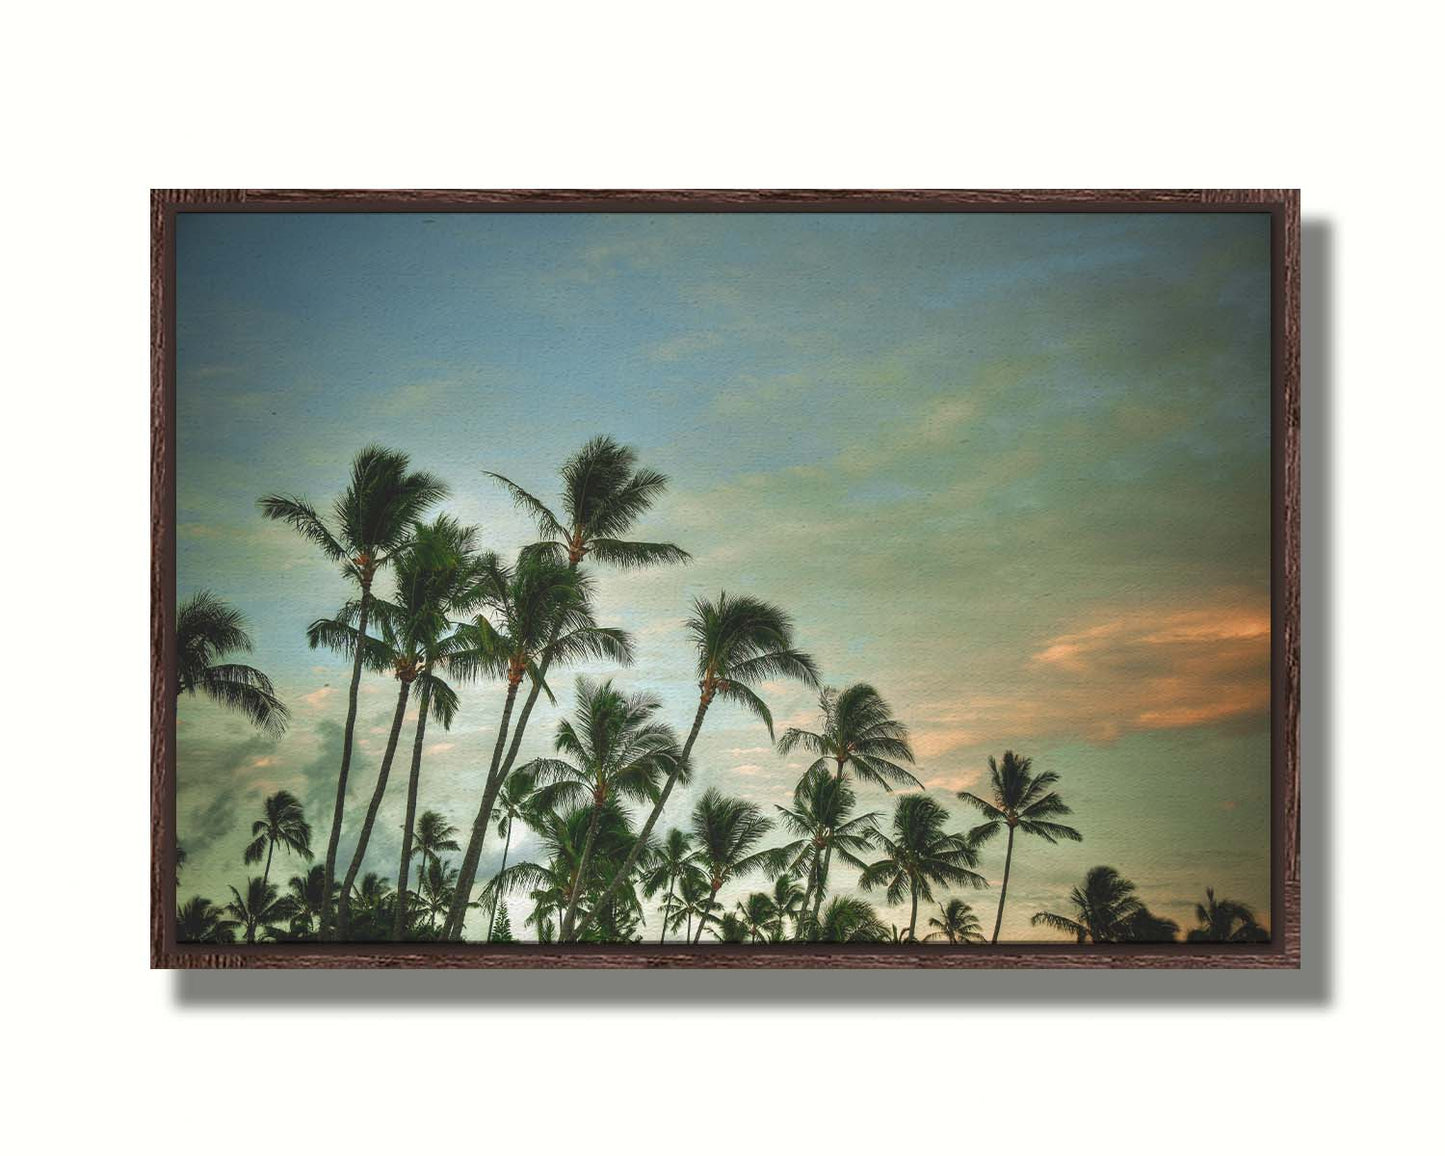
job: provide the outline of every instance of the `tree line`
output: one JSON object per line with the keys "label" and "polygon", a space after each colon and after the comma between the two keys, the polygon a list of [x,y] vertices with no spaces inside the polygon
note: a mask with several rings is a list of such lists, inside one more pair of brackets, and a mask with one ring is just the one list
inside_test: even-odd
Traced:
{"label": "tree line", "polygon": [[[220,904],[199,895],[178,906],[178,939],[185,942],[340,941],[514,941],[508,897],[529,901],[525,925],[539,942],[637,942],[647,937],[645,902],[658,904],[657,940],[982,943],[980,913],[950,890],[980,891],[989,885],[977,869],[989,843],[1003,841],[1003,872],[989,942],[998,942],[1018,834],[1050,843],[1080,840],[1052,771],[1034,772],[1031,760],[1010,750],[989,762],[989,790],[956,794],[982,821],[954,831],[949,811],[921,788],[908,729],[869,683],[825,689],[815,660],[796,646],[792,617],[766,600],[726,591],[693,601],[684,629],[696,668],[698,699],[685,738],[662,717],[658,698],[601,680],[576,677],[574,709],[554,725],[550,755],[516,763],[539,697],[557,703],[548,676],[582,660],[634,664],[632,638],[596,618],[593,571],[601,565],[630,569],[689,562],[679,545],[631,539],[632,527],[666,490],[667,477],[637,464],[635,450],[598,436],[562,464],[557,512],[506,476],[488,474],[535,523],[539,537],[508,560],[480,547],[478,530],[430,511],[450,493],[441,479],[412,469],[407,455],[372,445],[355,456],[347,486],[325,517],[304,497],[272,493],[258,503],[263,516],[290,526],[340,569],[355,595],[305,630],[309,646],[338,652],[352,666],[332,816],[319,864],[300,801],[284,789],[265,799],[243,854],[243,865],[265,864]],[[781,753],[812,756],[787,805],[766,809],[708,786],[683,823],[657,832],[673,790],[694,780],[693,748],[715,704],[752,713]],[[264,672],[225,659],[253,649],[242,614],[204,590],[178,608],[179,694],[203,694],[275,735],[284,731],[290,716]],[[460,687],[489,687],[501,695],[495,737],[478,764],[476,814],[465,830],[421,803],[427,726],[449,729],[461,708]],[[1072,890],[1066,912],[1035,912],[1031,923],[1092,943],[1173,941],[1179,925],[1150,913],[1129,880],[1101,865]],[[397,696],[384,750],[347,860],[340,859],[360,688],[366,675],[391,679]],[[368,868],[368,850],[413,699],[417,714],[405,773],[405,817],[395,874]],[[1242,942],[1269,938],[1248,906],[1208,892],[1185,939]],[[821,691],[817,730],[789,727],[777,736],[763,685],[781,678]],[[870,902],[835,886],[839,866],[855,872],[857,890],[909,911],[905,926],[886,924]],[[728,907],[717,899],[724,885],[751,877],[771,884]],[[277,852],[311,864],[281,887],[270,878]],[[533,832],[539,855],[509,862],[517,823]],[[501,868],[487,880],[476,876],[489,837],[502,840]],[[888,810],[860,810],[859,790],[895,795]]]}

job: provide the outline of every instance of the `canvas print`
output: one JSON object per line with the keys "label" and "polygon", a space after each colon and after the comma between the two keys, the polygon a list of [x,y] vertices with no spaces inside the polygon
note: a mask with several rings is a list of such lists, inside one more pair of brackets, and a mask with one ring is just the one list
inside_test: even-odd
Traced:
{"label": "canvas print", "polygon": [[182,944],[424,943],[721,945],[870,944],[961,953],[1012,944],[1264,943],[1271,940],[1271,218],[1255,212],[183,212],[175,223],[176,603],[175,939]]}

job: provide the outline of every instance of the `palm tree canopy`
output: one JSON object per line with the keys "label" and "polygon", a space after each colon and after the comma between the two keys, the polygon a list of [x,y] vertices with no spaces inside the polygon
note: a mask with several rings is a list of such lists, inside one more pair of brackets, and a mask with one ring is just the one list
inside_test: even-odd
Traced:
{"label": "palm tree canopy", "polygon": [[461,848],[456,840],[457,828],[449,823],[440,813],[434,810],[426,810],[418,817],[413,832],[413,854],[419,856],[424,864],[438,859],[438,853],[442,851],[457,851]]}
{"label": "palm tree canopy", "polygon": [[943,828],[949,817],[947,810],[927,795],[911,794],[899,798],[887,833],[879,832],[876,838],[884,856],[865,868],[858,882],[865,891],[884,885],[889,904],[899,904],[915,890],[919,898],[932,902],[931,884],[980,888],[987,886],[985,878],[971,870],[978,862],[977,848],[971,839],[960,834],[946,834]]}
{"label": "palm tree canopy", "polygon": [[176,620],[178,693],[202,693],[222,706],[242,713],[257,727],[278,737],[286,728],[290,712],[276,696],[272,682],[264,673],[250,666],[219,661],[230,653],[250,653],[253,647],[244,615],[207,590],[200,590],[179,607]]}
{"label": "palm tree canopy", "polygon": [[233,943],[239,922],[225,918],[226,911],[212,903],[210,899],[200,896],[195,896],[177,908],[176,938],[178,942],[213,943]]}
{"label": "palm tree canopy", "polygon": [[300,801],[288,791],[281,790],[263,800],[263,817],[252,823],[252,842],[245,848],[243,859],[246,864],[253,864],[264,859],[268,845],[278,845],[286,848],[308,861],[313,857],[310,845],[311,828],[305,819]]}
{"label": "palm tree canopy", "polygon": [[409,541],[415,523],[430,507],[447,496],[448,486],[429,473],[411,470],[408,455],[371,444],[355,455],[347,488],[334,501],[329,522],[305,499],[292,495],[270,494],[257,502],[264,517],[288,524],[322,551],[327,558],[341,564],[342,573],[368,589],[375,573],[389,562]]}
{"label": "palm tree canopy", "polygon": [[1213,887],[1206,889],[1205,903],[1196,904],[1195,913],[1199,926],[1189,931],[1185,939],[1192,942],[1268,942],[1269,932],[1259,925],[1253,909],[1245,903],[1228,899],[1216,899]]}
{"label": "palm tree canopy", "polygon": [[1123,877],[1113,867],[1099,866],[1088,870],[1082,886],[1074,886],[1069,897],[1071,912],[1067,915],[1044,911],[1035,914],[1031,920],[1032,925],[1049,927],[1073,935],[1080,943],[1087,939],[1095,943],[1119,942],[1127,938],[1129,921],[1144,910],[1133,883]]}
{"label": "palm tree canopy", "polygon": [[276,885],[265,881],[259,876],[248,877],[245,894],[231,886],[232,901],[225,905],[225,912],[235,918],[242,926],[253,929],[257,936],[267,935],[274,938],[282,934],[279,924],[291,916],[292,906],[289,900],[279,898]]}
{"label": "palm tree canopy", "polygon": [[627,568],[690,561],[690,555],[670,543],[624,541],[620,539],[665,490],[669,479],[656,471],[636,467],[636,451],[604,435],[591,439],[561,466],[562,498],[560,515],[506,476],[487,472],[509,492],[515,503],[533,519],[543,539],[532,548],[574,565],[589,555],[601,562]]}
{"label": "palm tree canopy", "polygon": [[1006,750],[1001,761],[988,757],[991,785],[991,799],[985,799],[968,791],[958,791],[958,798],[983,813],[986,821],[970,831],[970,837],[977,843],[992,837],[1006,827],[1014,827],[1052,843],[1062,840],[1081,841],[1082,835],[1074,828],[1051,821],[1055,817],[1070,814],[1071,810],[1053,788],[1060,778],[1056,772],[1032,773],[1032,759],[1018,755]]}
{"label": "palm tree canopy", "polygon": [[773,734],[772,713],[752,686],[770,678],[790,677],[814,688],[820,683],[816,664],[810,656],[794,648],[792,618],[777,607],[753,596],[722,593],[716,601],[695,598],[686,628],[696,647],[698,676],[705,702],[716,696],[735,703],[756,714]]}
{"label": "palm tree canopy", "polygon": [[851,816],[857,796],[846,780],[838,778],[825,767],[816,765],[806,772],[795,789],[792,808],[775,805],[784,828],[800,837],[774,850],[772,866],[777,871],[803,872],[817,853],[830,847],[848,864],[862,870],[868,865],[860,857],[875,846],[877,812]]}
{"label": "palm tree canopy", "polygon": [[821,915],[818,928],[818,938],[826,942],[846,943],[851,942],[864,942],[875,943],[886,942],[890,937],[888,928],[883,924],[870,904],[863,900],[848,896],[837,896],[828,902]]}
{"label": "palm tree canopy", "polygon": [[921,787],[919,780],[900,763],[915,763],[906,725],[892,717],[891,708],[871,685],[857,682],[841,691],[829,688],[823,692],[819,702],[823,713],[823,729],[818,732],[789,727],[778,742],[779,753],[786,754],[799,747],[817,756],[814,767],[824,767],[832,759],[840,776],[850,766],[858,777],[890,791],[894,786]]}
{"label": "palm tree canopy", "polygon": [[699,861],[708,875],[714,891],[730,878],[743,875],[765,864],[771,852],[752,850],[773,825],[757,806],[744,799],[724,796],[714,788],[709,788],[695,805],[690,826],[699,849]]}
{"label": "palm tree canopy", "polygon": [[948,900],[941,910],[942,918],[930,917],[926,923],[934,930],[923,937],[925,941],[947,940],[951,944],[985,942],[980,923],[970,904],[956,897]]}

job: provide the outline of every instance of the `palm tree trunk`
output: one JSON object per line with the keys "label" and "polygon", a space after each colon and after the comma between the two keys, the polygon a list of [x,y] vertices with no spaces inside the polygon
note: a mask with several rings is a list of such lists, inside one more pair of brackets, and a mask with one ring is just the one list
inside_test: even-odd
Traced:
{"label": "palm tree trunk", "polygon": [[912,903],[909,927],[909,941],[912,942],[916,941],[916,923],[918,908],[918,888],[916,883],[911,885],[911,895]]}
{"label": "palm tree trunk", "polygon": [[397,898],[392,933],[393,941],[400,941],[403,937],[406,925],[406,898],[412,842],[425,730],[430,701],[431,685],[428,677],[423,682],[419,702],[419,715],[416,727],[410,772],[399,869],[398,873]]}
{"label": "palm tree trunk", "polygon": [[712,700],[710,691],[701,696],[692,726],[676,766],[672,770],[649,816],[631,849],[626,860],[614,876],[606,891],[590,913],[585,916],[568,941],[574,941],[589,928],[597,912],[605,907],[614,897],[630,874],[650,835],[690,754]]}
{"label": "palm tree trunk", "polygon": [[507,831],[504,841],[504,852],[497,878],[497,885],[487,931],[486,942],[490,943],[493,933],[497,908],[501,902],[500,879],[505,872],[509,852],[510,838],[513,820],[509,819],[507,825]]}
{"label": "palm tree trunk", "polygon": [[269,870],[271,863],[275,844],[273,839],[268,844],[267,858],[265,868],[263,872],[263,892],[269,878]]}
{"label": "palm tree trunk", "polygon": [[460,938],[480,856],[490,822],[491,812],[501,784],[498,772],[519,685],[509,677],[504,707],[483,796],[475,819],[443,934],[443,939],[456,940]]}
{"label": "palm tree trunk", "polygon": [[1015,828],[1011,825],[1009,829],[1006,854],[1005,871],[1003,877],[997,911],[996,921],[991,943],[996,944],[999,936],[1011,865],[1011,857],[1014,840]]}
{"label": "palm tree trunk", "polygon": [[349,931],[350,899],[351,889],[362,865],[372,829],[382,801],[403,722],[409,696],[410,683],[402,680],[388,741],[373,793],[343,885],[338,903],[337,936],[344,941]]}
{"label": "palm tree trunk", "polygon": [[709,896],[707,903],[699,919],[696,936],[693,942],[694,946],[700,943],[701,936],[706,926],[707,920],[707,915],[711,908],[719,889],[718,887],[712,887]]}
{"label": "palm tree trunk", "polygon": [[586,880],[586,873],[591,856],[597,831],[600,824],[601,804],[594,802],[588,829],[578,867],[577,876],[568,899],[568,903],[562,922],[562,934],[564,938],[569,934],[575,921],[577,905]]}
{"label": "palm tree trunk", "polygon": [[342,754],[332,821],[325,861],[321,916],[319,926],[319,939],[326,940],[331,939],[331,899],[334,888],[335,870],[353,742],[371,596],[369,582],[363,582],[357,626],[357,643],[349,689],[348,710],[344,729]]}
{"label": "palm tree trunk", "polygon": [[[813,918],[816,925],[824,893],[831,862],[832,843],[830,838],[825,849],[821,870],[818,875],[816,892],[814,900],[814,909]],[[838,759],[835,781],[841,783],[846,759]]]}
{"label": "palm tree trunk", "polygon": [[676,873],[671,873],[669,877],[669,881],[666,899],[661,920],[661,933],[659,939],[660,944],[664,942],[667,929],[666,925],[671,911],[671,904],[676,877]]}

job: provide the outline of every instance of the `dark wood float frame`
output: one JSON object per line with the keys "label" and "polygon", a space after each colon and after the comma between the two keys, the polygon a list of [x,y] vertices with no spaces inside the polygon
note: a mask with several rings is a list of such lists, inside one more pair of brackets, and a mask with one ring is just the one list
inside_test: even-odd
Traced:
{"label": "dark wood float frame", "polygon": [[[1300,966],[1300,411],[1300,223],[1298,191],[1289,189],[1201,190],[506,190],[152,190],[151,203],[152,616],[151,621],[151,966],[158,968],[855,968],[1274,969]],[[187,945],[175,941],[176,674],[173,627],[176,588],[175,299],[175,215],[187,212],[445,212],[1253,212],[1270,214],[1272,245],[1272,532],[1271,903],[1272,943],[1258,945],[1184,944],[1081,946],[1067,943],[958,947],[944,945],[645,945],[319,944]]]}

